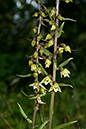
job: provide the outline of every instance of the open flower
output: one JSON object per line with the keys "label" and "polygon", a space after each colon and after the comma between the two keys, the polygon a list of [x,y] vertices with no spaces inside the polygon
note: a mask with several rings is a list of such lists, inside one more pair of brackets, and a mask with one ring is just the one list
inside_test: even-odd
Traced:
{"label": "open flower", "polygon": [[37,98],[38,103],[41,104],[45,104],[45,103],[41,101],[41,97],[39,95]]}
{"label": "open flower", "polygon": [[61,92],[61,90],[58,84],[58,83],[55,82],[54,85],[51,86],[49,90],[50,93],[53,89],[55,93],[56,92],[58,91]]}
{"label": "open flower", "polygon": [[39,82],[40,90],[40,91],[42,94],[46,94],[46,90],[48,90],[40,83]]}
{"label": "open flower", "polygon": [[47,76],[40,82],[41,84],[44,83],[46,85],[48,85],[48,83],[51,83],[51,78],[50,80],[49,76]]}
{"label": "open flower", "polygon": [[28,86],[32,86],[34,88],[32,89],[37,89],[38,92],[39,90],[39,82],[36,82],[31,84]]}
{"label": "open flower", "polygon": [[32,64],[31,67],[31,71],[35,71],[37,69],[37,65],[36,64]]}
{"label": "open flower", "polygon": [[38,72],[39,74],[43,72],[42,71],[41,67],[38,67]]}
{"label": "open flower", "polygon": [[45,68],[49,68],[52,62],[50,61],[52,60],[46,59],[45,62]]}
{"label": "open flower", "polygon": [[60,72],[61,76],[62,79],[62,76],[67,77],[69,78],[70,76],[69,77],[70,71],[69,70],[65,68],[66,69],[64,69]]}

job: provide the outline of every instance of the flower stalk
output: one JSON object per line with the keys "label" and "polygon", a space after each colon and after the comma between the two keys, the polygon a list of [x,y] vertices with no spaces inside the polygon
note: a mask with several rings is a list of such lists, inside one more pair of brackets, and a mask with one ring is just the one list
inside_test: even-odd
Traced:
{"label": "flower stalk", "polygon": [[[54,98],[55,94],[53,90],[51,93],[50,109],[49,114],[49,122],[50,120],[49,125],[49,129],[51,129],[52,125],[52,118],[53,112],[54,102]],[[58,29],[59,23],[59,22],[57,18],[57,17],[59,13],[59,0],[56,0],[56,26]],[[58,32],[56,29],[55,33],[55,37],[54,50],[54,54],[57,50],[57,44],[58,36]],[[57,81],[56,80],[56,68],[53,62],[53,82]],[[58,59],[57,58],[57,55],[55,55],[53,59],[54,60]]]}
{"label": "flower stalk", "polygon": [[[38,103],[36,99],[35,102],[35,106],[33,114],[33,120],[32,125],[32,129],[34,129],[36,116],[36,112],[37,112],[39,104]],[[39,18],[39,23],[37,35],[41,34],[40,33],[41,25],[41,15]],[[37,41],[37,47],[36,51],[38,54],[39,49],[38,45],[39,47],[39,41]],[[38,64],[39,63],[39,59],[37,55],[36,60],[36,64]],[[40,13],[40,4],[38,2],[38,9]],[[37,95],[37,91],[35,89],[34,94]],[[36,81],[38,81],[38,76],[37,74]]]}

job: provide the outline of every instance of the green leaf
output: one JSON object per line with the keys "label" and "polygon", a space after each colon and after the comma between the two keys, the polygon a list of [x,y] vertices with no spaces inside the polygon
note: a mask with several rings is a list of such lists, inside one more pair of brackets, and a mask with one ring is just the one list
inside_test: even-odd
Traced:
{"label": "green leaf", "polygon": [[48,121],[44,121],[43,123],[39,128],[39,129],[43,129],[46,124],[48,123]]}
{"label": "green leaf", "polygon": [[22,115],[28,122],[28,123],[32,124],[32,122],[27,116],[23,110],[20,104],[18,102],[17,104],[18,106]]}
{"label": "green leaf", "polygon": [[72,88],[73,88],[73,86],[69,84],[59,83],[58,84],[59,86],[63,86],[64,87],[68,86]]}
{"label": "green leaf", "polygon": [[[65,66],[67,64],[69,64],[67,63],[73,59],[72,57],[68,59],[59,65],[61,67]],[[58,70],[59,70],[58,66],[57,69]]]}
{"label": "green leaf", "polygon": [[58,38],[61,36],[64,31],[63,30],[63,29],[65,22],[63,22],[60,27],[58,31]]}
{"label": "green leaf", "polygon": [[67,20],[71,21],[76,22],[76,20],[70,18],[66,18],[62,17],[62,20],[66,21]]}
{"label": "green leaf", "polygon": [[28,77],[32,76],[32,74],[28,74],[26,75],[16,75],[19,77],[23,77],[21,78]]}
{"label": "green leaf", "polygon": [[47,50],[47,49],[43,47],[43,53],[48,56],[52,55],[52,53]]}
{"label": "green leaf", "polygon": [[27,97],[28,97],[30,96],[25,93],[26,92],[21,91],[23,94],[24,95]]}
{"label": "green leaf", "polygon": [[30,58],[34,56],[32,55],[30,56],[26,55],[27,58]]}
{"label": "green leaf", "polygon": [[45,75],[49,75],[48,74],[41,64],[39,63],[40,66],[42,70],[45,74]]}
{"label": "green leaf", "polygon": [[77,122],[78,121],[73,121],[63,124],[57,126],[52,129],[61,129],[68,126]]}

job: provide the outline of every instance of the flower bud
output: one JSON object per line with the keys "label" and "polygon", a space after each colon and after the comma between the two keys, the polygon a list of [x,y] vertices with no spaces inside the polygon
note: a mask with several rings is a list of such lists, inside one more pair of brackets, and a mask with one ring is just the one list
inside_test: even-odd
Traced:
{"label": "flower bud", "polygon": [[68,46],[66,46],[65,49],[66,52],[70,52],[71,54],[71,48]]}
{"label": "flower bud", "polygon": [[29,66],[33,64],[33,61],[31,60],[28,61]]}
{"label": "flower bud", "polygon": [[46,17],[44,12],[42,12],[41,15],[42,17]]}
{"label": "flower bud", "polygon": [[63,47],[59,47],[58,50],[59,53],[63,53],[64,48]]}
{"label": "flower bud", "polygon": [[51,16],[55,15],[55,10],[52,9],[50,13],[50,17],[53,17]]}
{"label": "flower bud", "polygon": [[50,40],[48,43],[48,47],[52,46],[54,44],[53,41],[54,40]]}
{"label": "flower bud", "polygon": [[72,0],[65,0],[66,3],[73,2]]}
{"label": "flower bud", "polygon": [[37,72],[33,73],[33,77],[35,78],[39,75],[36,73]]}
{"label": "flower bud", "polygon": [[39,49],[41,50],[39,51],[41,56],[43,55],[43,49]]}
{"label": "flower bud", "polygon": [[52,62],[50,61],[52,60],[46,59],[45,62],[45,68],[49,68]]}
{"label": "flower bud", "polygon": [[53,37],[49,34],[48,33],[45,40],[49,40]]}
{"label": "flower bud", "polygon": [[35,12],[33,15],[33,17],[37,17],[38,16],[38,12]]}
{"label": "flower bud", "polygon": [[44,47],[47,48],[48,46],[47,42],[46,44],[45,42]]}
{"label": "flower bud", "polygon": [[57,18],[62,21],[62,16],[59,14]]}
{"label": "flower bud", "polygon": [[33,58],[37,58],[38,56],[38,52],[34,52],[33,56],[35,57]]}
{"label": "flower bud", "polygon": [[32,40],[31,44],[33,48],[36,44],[36,41],[34,40]]}
{"label": "flower bud", "polygon": [[33,28],[33,32],[36,33],[37,33],[37,29],[35,28]]}
{"label": "flower bud", "polygon": [[37,36],[37,41],[40,41],[41,39],[41,35]]}
{"label": "flower bud", "polygon": [[56,26],[54,25],[52,25],[51,30],[53,30],[53,32],[56,28]]}
{"label": "flower bud", "polygon": [[49,25],[52,25],[53,23],[53,21],[49,21]]}

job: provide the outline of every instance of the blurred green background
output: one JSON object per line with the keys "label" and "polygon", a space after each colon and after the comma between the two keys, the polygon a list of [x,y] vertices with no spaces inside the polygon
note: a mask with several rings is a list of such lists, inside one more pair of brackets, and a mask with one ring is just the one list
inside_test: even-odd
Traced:
{"label": "blurred green background", "polygon": [[[30,55],[33,53],[34,49],[30,46],[30,42],[26,39],[34,37],[33,33],[32,28],[37,25],[37,22],[35,18],[32,18],[32,14],[37,10],[37,5],[34,1],[30,4],[30,0],[0,0],[0,129],[31,129],[31,128],[28,124],[22,117],[19,111],[17,104],[17,102],[21,104],[27,115],[32,119],[33,108],[34,101],[27,98],[21,93],[22,90],[29,94],[29,95],[33,93],[33,92],[32,88],[29,88],[29,84],[33,82],[33,78],[20,78],[15,75],[17,74],[25,74],[30,73],[30,69],[28,66],[28,59],[25,55]],[[65,32],[59,40],[58,43],[62,42],[70,45],[72,49],[72,54],[68,54],[68,53],[61,57],[58,57],[58,62],[62,62],[62,60],[65,60],[70,57],[74,57],[74,60],[70,62],[66,67],[70,70],[72,74],[70,79],[60,79],[59,74],[58,77],[58,81],[72,84],[74,88],[73,89],[69,88],[62,88],[63,93],[57,93],[55,97],[55,109],[54,111],[55,113],[53,117],[53,126],[57,126],[55,125],[60,124],[73,120],[78,120],[77,124],[72,125],[71,127],[65,128],[66,129],[86,129],[86,0],[75,0],[73,3],[65,4],[65,2],[61,2],[60,5],[60,12],[62,16],[67,17],[78,20],[75,24],[75,22],[67,21],[65,24],[64,30]],[[48,114],[50,99],[50,94],[48,93],[47,97],[43,97],[43,102],[44,100],[47,104],[44,106],[40,106],[40,113],[38,110],[37,116],[36,123],[40,123],[41,112],[44,116],[44,120],[48,119]],[[41,2],[49,8],[54,6],[55,4],[55,0],[44,0]],[[45,36],[48,31],[48,28],[46,28],[42,30],[42,31]]]}

